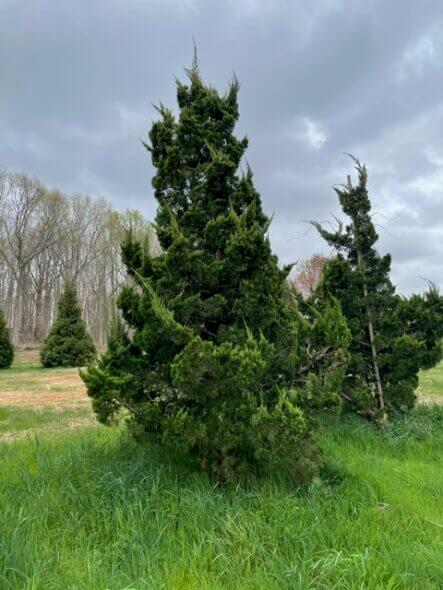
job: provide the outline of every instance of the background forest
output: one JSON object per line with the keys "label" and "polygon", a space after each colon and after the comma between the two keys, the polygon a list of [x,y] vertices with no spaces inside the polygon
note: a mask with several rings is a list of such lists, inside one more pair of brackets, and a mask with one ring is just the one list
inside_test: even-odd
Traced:
{"label": "background forest", "polygon": [[77,287],[77,293],[83,316],[89,332],[98,346],[102,347],[106,344],[107,324],[116,296],[125,279],[125,272],[121,261],[120,246],[126,228],[130,226],[140,238],[147,236],[154,251],[156,247],[155,235],[149,224],[138,211],[116,212],[105,198],[93,198],[81,195],[68,195],[58,190],[46,187],[38,180],[23,174],[0,170],[0,307],[3,311],[14,343],[35,340],[40,341],[45,337],[55,316],[58,301],[66,279],[72,279]]}

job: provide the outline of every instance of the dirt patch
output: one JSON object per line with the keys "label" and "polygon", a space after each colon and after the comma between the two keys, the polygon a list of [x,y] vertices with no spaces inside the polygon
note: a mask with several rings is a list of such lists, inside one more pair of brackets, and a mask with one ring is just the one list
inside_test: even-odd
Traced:
{"label": "dirt patch", "polygon": [[0,406],[27,407],[37,410],[50,406],[55,410],[62,410],[66,408],[83,407],[90,405],[90,400],[87,395],[84,383],[80,377],[77,369],[42,369],[38,363],[38,350],[23,348],[17,350],[12,369],[4,373],[0,382]]}
{"label": "dirt patch", "polygon": [[90,404],[90,401],[87,395],[85,386],[78,373],[65,374],[49,375],[45,374],[39,375],[34,372],[22,372],[13,379],[9,379],[0,386],[0,406],[27,406],[35,408],[48,405],[68,407]]}
{"label": "dirt patch", "polygon": [[16,390],[11,392],[0,392],[0,406],[17,407],[30,407],[37,410],[40,408],[46,408],[49,406],[59,406],[60,411],[61,409],[90,405],[90,401],[86,394],[86,391],[70,391],[69,394],[62,392],[32,392],[21,390]]}

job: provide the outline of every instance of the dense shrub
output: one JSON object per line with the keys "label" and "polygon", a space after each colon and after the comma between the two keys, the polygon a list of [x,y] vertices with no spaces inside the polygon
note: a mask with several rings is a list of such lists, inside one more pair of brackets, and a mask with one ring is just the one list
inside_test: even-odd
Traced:
{"label": "dense shrub", "polygon": [[13,347],[11,343],[9,334],[3,314],[2,310],[0,308],[0,369],[10,367],[12,363],[14,354]]}
{"label": "dense shrub", "polygon": [[96,353],[92,339],[86,329],[77,300],[75,285],[69,281],[65,285],[64,291],[58,303],[57,315],[48,335],[41,348],[40,354],[41,362],[44,367],[76,367],[83,366],[92,361]]}
{"label": "dense shrub", "polygon": [[98,364],[82,374],[100,421],[112,423],[122,408],[128,413],[131,430],[141,439],[148,437],[189,451],[201,467],[226,480],[233,480],[248,472],[284,468],[297,479],[308,479],[316,469],[315,426],[311,415],[320,408],[339,406],[339,396],[349,332],[337,301],[325,302],[321,309],[310,309],[302,316],[286,283],[289,268],[280,269],[267,237],[269,220],[262,210],[260,197],[253,185],[251,170],[239,175],[237,171],[248,142],[232,134],[238,117],[238,84],[235,79],[224,96],[202,83],[196,63],[188,73],[189,85],[177,83],[178,119],[165,107],[159,106],[160,120],[152,125],[149,149],[156,172],[152,182],[159,205],[156,220],[162,254],[153,257],[144,243],[137,242],[129,232],[123,247],[123,258],[134,283],[121,292],[118,303],[131,332],[130,337],[118,321],[112,329],[108,350]]}

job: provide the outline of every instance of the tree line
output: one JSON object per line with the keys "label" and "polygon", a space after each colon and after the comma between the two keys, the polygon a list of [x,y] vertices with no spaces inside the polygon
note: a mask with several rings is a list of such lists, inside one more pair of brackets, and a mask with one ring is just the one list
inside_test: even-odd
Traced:
{"label": "tree line", "polygon": [[68,195],[59,190],[46,187],[42,182],[25,174],[9,172],[3,169],[0,173],[0,305],[14,343],[45,338],[55,317],[57,304],[67,280],[73,281],[76,286],[80,307],[89,332],[98,346],[102,347],[106,344],[108,322],[119,290],[126,279],[126,272],[121,260],[120,245],[126,230],[131,226],[138,236],[151,240],[151,247],[155,249],[155,233],[150,225],[138,211],[120,213],[114,210],[106,199],[79,195]]}

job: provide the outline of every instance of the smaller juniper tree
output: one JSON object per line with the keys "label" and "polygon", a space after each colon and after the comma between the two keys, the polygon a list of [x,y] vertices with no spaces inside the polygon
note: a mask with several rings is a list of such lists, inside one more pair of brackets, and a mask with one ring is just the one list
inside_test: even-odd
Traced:
{"label": "smaller juniper tree", "polygon": [[57,316],[42,346],[40,353],[41,362],[44,367],[75,367],[84,366],[94,359],[96,352],[91,336],[87,332],[86,327],[81,315],[81,311],[78,303],[75,286],[71,281],[67,281],[62,295],[58,304]]}
{"label": "smaller juniper tree", "polygon": [[7,368],[11,366],[13,358],[13,347],[10,340],[9,334],[3,314],[2,310],[0,308],[0,368]]}
{"label": "smaller juniper tree", "polygon": [[348,403],[349,409],[370,415],[378,420],[386,418],[386,410],[411,408],[415,403],[419,369],[432,368],[442,357],[441,339],[443,335],[443,298],[433,286],[423,295],[414,295],[408,299],[395,293],[395,288],[390,279],[391,255],[379,255],[375,247],[378,237],[370,212],[371,205],[367,189],[367,170],[357,159],[353,157],[360,182],[353,187],[348,176],[348,186],[335,189],[344,213],[349,217],[350,222],[344,229],[341,221],[336,232],[328,232],[318,223],[313,223],[323,238],[337,250],[337,257],[326,264],[322,281],[312,297],[316,301],[333,296],[339,300],[351,332],[350,359],[343,394]]}

